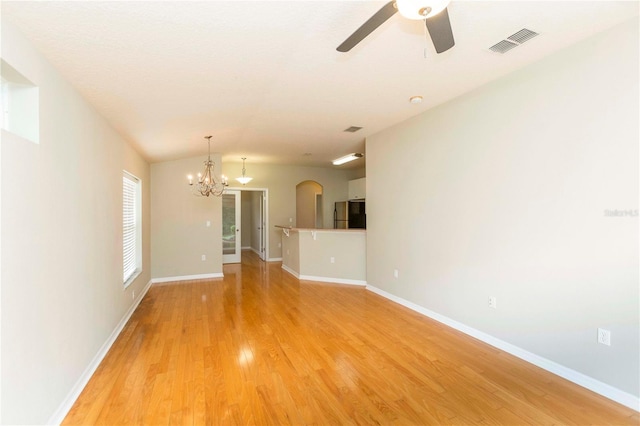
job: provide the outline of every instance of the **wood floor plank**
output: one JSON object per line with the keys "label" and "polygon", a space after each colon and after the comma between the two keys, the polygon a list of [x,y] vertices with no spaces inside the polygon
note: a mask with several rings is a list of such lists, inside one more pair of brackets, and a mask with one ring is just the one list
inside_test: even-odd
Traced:
{"label": "wood floor plank", "polygon": [[233,425],[238,424],[372,424],[395,425],[452,424],[474,425],[503,424],[639,424],[640,414],[359,287],[300,281],[283,271],[279,263],[263,263],[253,252],[243,252],[243,264],[224,265],[225,278],[153,285],[68,414],[63,424]]}

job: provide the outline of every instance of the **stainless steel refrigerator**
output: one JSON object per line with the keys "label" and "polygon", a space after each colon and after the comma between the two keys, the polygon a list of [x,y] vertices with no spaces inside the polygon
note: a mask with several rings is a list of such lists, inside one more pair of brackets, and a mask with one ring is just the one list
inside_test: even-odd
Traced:
{"label": "stainless steel refrigerator", "polygon": [[344,201],[335,203],[334,214],[334,229],[366,229],[365,200],[360,200],[358,201]]}

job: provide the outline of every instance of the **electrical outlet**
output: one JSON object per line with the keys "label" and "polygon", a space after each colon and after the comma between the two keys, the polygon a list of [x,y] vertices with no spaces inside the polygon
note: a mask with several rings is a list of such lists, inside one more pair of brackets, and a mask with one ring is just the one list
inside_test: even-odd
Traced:
{"label": "electrical outlet", "polygon": [[611,346],[611,332],[608,330],[600,328],[598,328],[598,332],[597,337],[598,343],[609,346]]}
{"label": "electrical outlet", "polygon": [[132,300],[135,300],[135,290],[133,290],[132,293]]}
{"label": "electrical outlet", "polygon": [[331,264],[335,263],[335,257],[330,257],[330,263],[333,263]]}
{"label": "electrical outlet", "polygon": [[399,276],[399,271],[398,269],[394,269],[393,274],[394,278],[398,278]]}
{"label": "electrical outlet", "polygon": [[495,297],[489,297],[488,300],[488,305],[490,308],[497,309],[497,298]]}
{"label": "electrical outlet", "polygon": [[206,261],[206,255],[203,254],[201,257],[202,262],[203,261]]}

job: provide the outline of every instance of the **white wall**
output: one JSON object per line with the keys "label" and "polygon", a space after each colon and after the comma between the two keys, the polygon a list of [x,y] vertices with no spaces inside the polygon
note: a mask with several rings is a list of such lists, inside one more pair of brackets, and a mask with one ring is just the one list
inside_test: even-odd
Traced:
{"label": "white wall", "polygon": [[[69,396],[85,370],[134,303],[132,293],[139,295],[150,279],[149,221],[149,166],[80,96],[10,23],[2,20],[2,57],[38,87],[40,98],[40,144],[35,144],[3,131],[1,145],[2,243],[2,300],[1,304],[2,360],[2,422],[8,424],[42,424],[48,422]],[[123,168],[142,179],[143,197],[143,272],[125,291],[122,280],[122,172]]]}
{"label": "white wall", "polygon": [[[638,18],[559,53],[367,139],[367,282],[387,292],[636,396],[640,395],[639,280],[638,217],[605,217],[605,209],[638,210],[639,98],[639,63]],[[613,344],[609,347],[595,343],[598,326],[611,330]],[[497,296],[498,309],[487,308],[487,297]],[[399,278],[393,278],[393,268],[399,268]]]}
{"label": "white wall", "polygon": [[314,231],[307,229],[293,229],[289,231],[289,236],[283,233],[281,237],[283,244],[283,268],[295,274],[301,279],[363,285],[366,284],[366,230],[327,230],[321,229]]}
{"label": "white wall", "polygon": [[[156,279],[200,275],[222,275],[222,209],[221,198],[216,196],[196,197],[192,192],[193,187],[189,186],[186,176],[190,174],[195,176],[204,169],[203,161],[207,159],[205,155],[198,157],[151,164],[151,239],[152,278]],[[220,177],[220,154],[212,154],[212,160],[216,163],[215,174]],[[208,220],[211,226],[205,226]],[[207,259],[202,262],[202,255]]]}

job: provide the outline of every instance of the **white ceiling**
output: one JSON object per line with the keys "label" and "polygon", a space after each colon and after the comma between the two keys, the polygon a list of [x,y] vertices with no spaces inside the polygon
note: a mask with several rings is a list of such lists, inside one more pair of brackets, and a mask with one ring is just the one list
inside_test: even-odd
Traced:
{"label": "white ceiling", "polygon": [[[386,2],[374,1],[237,1],[130,1],[82,2],[72,1],[2,2],[2,14],[16,25],[97,110],[151,162],[206,154],[205,135],[213,134],[212,150],[223,153],[223,161],[238,161],[245,155],[249,163],[301,164],[330,167],[330,160],[351,152],[363,152],[365,137],[411,117],[605,29],[638,15],[638,1],[536,1],[453,1],[448,8],[457,46],[437,56],[421,21],[409,21],[396,14],[349,53],[338,53],[335,48]],[[542,34],[503,55],[490,52],[487,48],[525,27]],[[412,95],[424,96],[424,103],[414,106],[407,101]],[[351,125],[364,127],[355,134],[342,132]],[[362,166],[364,160],[357,160],[353,166]]]}

